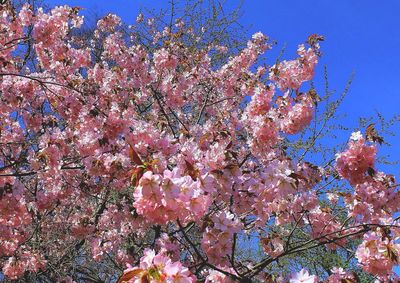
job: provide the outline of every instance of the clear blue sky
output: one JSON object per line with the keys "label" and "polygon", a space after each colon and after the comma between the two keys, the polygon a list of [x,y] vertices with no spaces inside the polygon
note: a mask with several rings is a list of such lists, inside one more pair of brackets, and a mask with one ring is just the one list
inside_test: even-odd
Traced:
{"label": "clear blue sky", "polygon": [[[327,64],[330,84],[333,89],[342,90],[351,73],[355,71],[355,77],[348,96],[340,108],[340,112],[349,115],[343,121],[346,126],[353,128],[357,126],[358,117],[374,115],[376,110],[389,117],[400,113],[400,89],[397,85],[400,81],[400,18],[397,14],[400,10],[400,0],[375,1],[371,0],[337,0],[333,1],[323,0],[274,0],[245,0],[243,7],[244,14],[240,22],[246,26],[250,26],[249,35],[254,32],[261,31],[279,42],[277,50],[285,44],[286,50],[284,58],[293,58],[298,43],[304,42],[308,35],[315,33],[324,35],[326,40],[322,45],[323,54],[315,78],[317,85],[323,81],[323,66]],[[169,1],[165,0],[96,0],[45,0],[49,5],[64,4],[84,7],[86,11],[96,11],[101,14],[112,12],[122,17],[125,22],[133,23],[139,10],[144,7],[157,9],[168,6]],[[394,145],[390,150],[382,148],[381,153],[390,154],[392,159],[400,159],[400,136],[386,139]],[[235,6],[240,1],[236,0],[229,0],[227,8]],[[399,166],[388,169],[399,177]],[[347,140],[347,136],[343,136],[342,142]],[[400,132],[399,125],[395,131]],[[278,53],[272,53],[272,57]]]}
{"label": "clear blue sky", "polygon": [[[278,41],[280,48],[286,43],[286,50],[284,58],[290,58],[295,55],[296,45],[304,41],[309,34],[316,33],[325,36],[326,41],[322,43],[323,56],[320,62],[315,80],[319,86],[323,78],[323,65],[327,65],[328,69],[330,85],[333,89],[342,90],[351,73],[355,71],[355,77],[348,96],[340,108],[340,113],[347,113],[347,117],[342,121],[346,126],[353,127],[357,126],[358,117],[374,115],[376,109],[388,118],[400,113],[400,30],[400,0],[392,0],[376,1],[370,0],[274,0],[245,0],[243,8],[244,14],[240,22],[247,27],[251,25],[249,33],[260,31]],[[168,5],[168,0],[96,0],[46,0],[50,5],[65,4],[84,7],[89,11],[94,10],[103,13],[115,13],[122,17],[125,22],[133,23],[139,10],[144,7],[159,9]],[[387,138],[393,145],[390,150],[383,148],[382,153],[391,155],[392,160],[400,159],[400,126],[395,128],[399,135],[393,138]],[[400,178],[400,166],[392,166],[389,171]],[[234,6],[240,1],[234,0],[228,0],[230,6]],[[347,140],[348,136],[338,137],[343,141]]]}

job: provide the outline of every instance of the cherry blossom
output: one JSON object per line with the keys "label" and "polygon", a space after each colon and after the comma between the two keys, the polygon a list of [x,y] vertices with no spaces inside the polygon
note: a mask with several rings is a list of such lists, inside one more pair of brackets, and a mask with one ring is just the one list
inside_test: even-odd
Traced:
{"label": "cherry blossom", "polygon": [[349,140],[348,150],[337,155],[336,160],[336,169],[340,175],[344,178],[348,179],[351,184],[356,184],[360,183],[365,179],[367,170],[373,167],[374,162],[376,153],[376,147],[372,145],[365,145],[365,139],[357,133],[352,135],[350,142]]}
{"label": "cherry blossom", "polygon": [[[322,246],[331,252],[347,250],[347,243],[358,243],[352,248],[361,269],[383,281],[394,279],[393,268],[399,261],[399,220],[395,217],[400,205],[398,185],[394,176],[380,171],[376,163],[378,146],[360,132],[353,133],[346,149],[326,164],[313,164],[306,158],[287,152],[287,145],[310,125],[318,106],[315,90],[308,87],[320,55],[317,37],[298,47],[296,59],[278,62],[272,66],[257,66],[257,61],[273,46],[266,35],[256,32],[241,50],[219,65],[213,64],[213,53],[231,54],[227,46],[214,43],[205,46],[187,43],[200,41],[206,32],[205,28],[199,33],[180,19],[166,27],[160,27],[157,19],[138,14],[135,26],[125,27],[118,16],[110,14],[99,20],[88,38],[79,36],[84,19],[78,7],[59,6],[49,10],[23,5],[18,11],[6,4],[2,9],[0,51],[0,265],[7,279],[29,280],[36,276],[44,276],[46,281],[71,282],[83,280],[86,270],[95,270],[96,276],[119,277],[119,282],[246,282],[254,278],[284,282],[317,282],[317,276],[305,269],[286,277],[277,268],[280,258],[301,257],[301,251],[309,251]],[[331,265],[332,271],[319,277],[329,283],[353,279],[353,273]],[[147,45],[136,39],[139,25],[148,31]],[[250,257],[245,258],[245,239],[251,239]],[[261,248],[256,257],[251,249],[257,245]]]}
{"label": "cherry blossom", "polygon": [[317,276],[313,275],[310,275],[308,271],[304,269],[301,270],[301,271],[294,273],[290,276],[289,282],[292,283],[317,283],[318,281],[318,280]]}
{"label": "cherry blossom", "polygon": [[173,262],[167,257],[160,254],[155,254],[154,250],[145,250],[144,255],[141,259],[140,268],[129,268],[125,270],[123,277],[119,280],[122,282],[162,282],[185,283],[196,282],[194,277],[187,268],[183,267],[179,261]]}

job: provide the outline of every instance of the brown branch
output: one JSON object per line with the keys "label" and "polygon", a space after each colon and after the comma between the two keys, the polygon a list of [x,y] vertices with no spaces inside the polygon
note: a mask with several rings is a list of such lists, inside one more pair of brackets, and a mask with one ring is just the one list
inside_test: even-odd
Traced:
{"label": "brown branch", "polygon": [[165,110],[162,105],[161,101],[157,94],[157,93],[152,87],[153,94],[162,113],[165,118],[166,118],[168,125],[172,132],[174,137],[177,138],[177,135],[169,118],[165,111]]}
{"label": "brown branch", "polygon": [[199,257],[204,265],[209,267],[224,274],[229,277],[239,281],[240,283],[242,280],[242,278],[236,275],[221,269],[215,266],[208,262],[208,259],[204,258],[203,256],[194,243],[193,243],[185,232],[182,225],[181,224],[179,219],[177,219],[177,223],[179,227],[182,231],[183,236],[185,239],[193,249],[198,257]]}

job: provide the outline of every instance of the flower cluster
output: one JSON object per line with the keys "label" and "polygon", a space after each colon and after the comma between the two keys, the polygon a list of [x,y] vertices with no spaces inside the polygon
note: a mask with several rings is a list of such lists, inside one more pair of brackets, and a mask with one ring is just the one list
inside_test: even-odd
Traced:
{"label": "flower cluster", "polygon": [[295,134],[299,132],[305,128],[310,123],[313,116],[314,110],[314,101],[309,95],[303,94],[296,98],[297,101],[294,103],[290,100],[293,100],[288,96],[284,96],[279,102],[280,111],[279,113],[282,118],[281,122],[280,127],[282,131],[288,134]]}
{"label": "flower cluster", "polygon": [[187,222],[191,220],[199,220],[205,213],[209,205],[210,198],[205,194],[200,180],[194,181],[189,175],[181,176],[177,170],[172,171],[166,170],[163,176],[154,174],[150,171],[145,172],[140,179],[139,184],[134,193],[135,201],[134,205],[138,213],[144,215],[149,219],[157,223],[163,224],[172,220],[181,219]]}
{"label": "flower cluster", "polygon": [[315,49],[311,47],[307,49],[304,45],[299,45],[297,52],[300,57],[294,60],[290,61],[284,61],[276,65],[272,66],[271,70],[270,77],[272,81],[276,82],[278,88],[284,91],[291,89],[298,90],[303,83],[312,79],[314,74],[314,69],[318,61],[318,56]]}
{"label": "flower cluster", "polygon": [[186,267],[185,267],[179,262],[172,262],[168,257],[161,254],[156,254],[154,250],[148,249],[144,251],[144,256],[140,259],[140,263],[139,267],[131,267],[125,270],[123,276],[119,280],[119,282],[135,283],[146,282],[160,282],[183,283],[187,283],[196,282],[195,278]]}
{"label": "flower cluster", "polygon": [[372,169],[375,161],[376,149],[375,145],[367,145],[364,138],[358,134],[353,134],[351,139],[349,142],[347,150],[337,155],[335,168],[342,177],[348,180],[352,185],[361,183],[365,180],[367,171],[370,167]]}
{"label": "flower cluster", "polygon": [[[216,64],[213,60],[215,54],[228,53],[228,47],[217,44],[186,44],[200,41],[207,31],[202,27],[200,34],[180,20],[158,31],[158,20],[139,15],[135,26],[125,28],[118,16],[110,14],[99,20],[92,34],[81,36],[83,19],[77,7],[59,6],[47,12],[24,5],[18,10],[7,4],[1,6],[0,31],[0,248],[0,267],[7,279],[29,280],[38,276],[44,281],[65,280],[69,282],[84,280],[94,272],[104,281],[112,281],[121,265],[131,264],[119,281],[126,282],[247,282],[251,277],[266,281],[280,273],[275,264],[279,258],[303,256],[298,251],[322,246],[340,255],[347,244],[363,239],[360,245],[354,248],[361,269],[384,281],[395,278],[391,271],[398,259],[398,222],[394,217],[400,206],[398,187],[394,177],[375,169],[376,146],[359,133],[353,134],[347,149],[337,155],[335,170],[327,165],[321,167],[307,162],[306,152],[300,158],[286,147],[295,136],[307,128],[314,114],[318,97],[313,90],[306,90],[306,82],[312,79],[319,55],[318,36],[311,37],[307,45],[299,45],[297,59],[279,62],[274,66],[253,67],[261,55],[272,47],[265,35],[256,32],[239,53]],[[280,282],[316,282],[318,277],[303,269],[287,277],[278,277]],[[330,283],[353,279],[352,274],[338,266],[325,276]],[[338,174],[350,182],[350,192],[335,184]],[[144,42],[138,39],[140,25],[149,33]],[[252,249],[258,244],[263,248],[256,257]],[[247,238],[251,239],[250,249],[243,244]]]}
{"label": "flower cluster", "polygon": [[27,271],[37,272],[44,267],[46,262],[36,254],[30,251],[26,250],[16,256],[10,257],[5,264],[3,268],[4,275],[11,279],[16,279],[20,277]]}
{"label": "flower cluster", "polygon": [[400,245],[396,243],[388,237],[387,237],[380,232],[370,232],[366,234],[365,233],[362,244],[358,248],[356,252],[356,256],[361,265],[363,269],[370,273],[378,276],[382,279],[389,279],[392,272],[393,267],[397,264],[399,259],[398,257],[400,250]]}
{"label": "flower cluster", "polygon": [[348,272],[341,268],[334,267],[331,271],[331,275],[328,277],[327,282],[328,283],[334,283],[351,282],[355,281],[356,283],[357,278],[355,274],[352,272]]}
{"label": "flower cluster", "polygon": [[364,234],[362,243],[357,247],[356,256],[360,265],[367,272],[375,275],[382,280],[389,280],[393,275],[393,267],[398,261],[399,247],[396,241],[398,232],[396,228],[390,228],[392,224],[396,227],[396,221],[392,219],[393,214],[399,209],[399,193],[396,189],[396,183],[394,177],[383,173],[375,171],[374,166],[376,151],[375,145],[367,145],[365,140],[359,131],[352,134],[348,149],[344,152],[337,155],[336,164],[335,168],[342,177],[347,179],[354,187],[354,194],[345,195],[345,201],[349,209],[349,214],[355,222],[363,225],[374,224],[375,229]]}
{"label": "flower cluster", "polygon": [[202,244],[203,249],[211,261],[216,263],[222,266],[228,266],[228,259],[226,256],[230,254],[232,250],[233,241],[233,237],[235,237],[235,233],[239,232],[241,228],[241,223],[236,219],[234,215],[227,211],[223,211],[213,215],[211,220],[213,224],[213,227],[207,227],[203,235]]}

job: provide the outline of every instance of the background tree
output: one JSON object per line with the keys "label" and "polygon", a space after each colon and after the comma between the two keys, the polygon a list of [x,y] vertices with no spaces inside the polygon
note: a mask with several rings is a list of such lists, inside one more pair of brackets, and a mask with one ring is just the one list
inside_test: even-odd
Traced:
{"label": "background tree", "polygon": [[[123,26],[117,16],[109,15],[99,21],[95,29],[78,30],[82,20],[78,15],[79,8],[57,8],[47,13],[37,9],[34,16],[28,7],[3,6],[1,90],[1,231],[3,271],[8,278],[24,281],[53,282],[60,279],[87,282],[115,281],[127,263],[140,267],[129,268],[121,279],[162,280],[168,278],[194,280],[193,276],[210,282],[278,280],[278,276],[287,277],[300,264],[324,279],[358,281],[357,276],[337,268],[360,270],[354,259],[354,254],[364,270],[386,281],[391,275],[391,268],[397,261],[398,246],[393,241],[397,235],[397,221],[390,218],[397,209],[397,186],[393,177],[374,170],[375,144],[370,144],[359,134],[354,134],[347,150],[337,158],[339,164],[333,168],[333,157],[328,154],[312,161],[320,166],[305,162],[308,153],[328,152],[316,144],[329,130],[328,126],[343,96],[333,103],[325,102],[332,96],[328,88],[325,96],[319,97],[312,85],[302,84],[312,79],[314,67],[318,59],[320,36],[309,36],[308,47],[299,46],[297,59],[289,61],[278,60],[274,66],[253,68],[262,53],[271,47],[266,37],[258,33],[237,53],[241,41],[230,38],[233,21],[223,14],[221,5],[211,2],[212,17],[204,20],[204,26],[186,24],[204,14],[204,3],[190,2],[183,6],[199,12],[191,16],[176,17],[181,6],[172,3],[169,22],[164,23],[166,14],[151,18],[139,15],[135,26]],[[370,126],[366,138],[370,142],[380,142],[380,136]],[[309,130],[305,130],[317,110],[325,106],[321,116]],[[304,270],[291,276],[293,281],[300,276],[317,279]],[[349,179],[351,186],[339,185],[338,176]],[[331,255],[318,262],[314,260],[327,252]],[[258,245],[263,248],[257,257],[253,252]],[[247,237],[254,239],[250,245],[244,245]],[[359,205],[361,199],[366,206],[363,212]]]}

